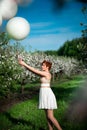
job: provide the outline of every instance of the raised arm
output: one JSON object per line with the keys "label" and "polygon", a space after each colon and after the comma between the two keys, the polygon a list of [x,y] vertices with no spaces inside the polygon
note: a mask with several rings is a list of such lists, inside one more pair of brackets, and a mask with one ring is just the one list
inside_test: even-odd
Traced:
{"label": "raised arm", "polygon": [[25,67],[29,70],[32,71],[32,72],[37,74],[38,75],[42,76],[46,76],[46,72],[42,71],[39,70],[34,68],[35,67],[32,67],[27,64],[21,59],[18,60],[18,61],[20,65],[24,66]]}

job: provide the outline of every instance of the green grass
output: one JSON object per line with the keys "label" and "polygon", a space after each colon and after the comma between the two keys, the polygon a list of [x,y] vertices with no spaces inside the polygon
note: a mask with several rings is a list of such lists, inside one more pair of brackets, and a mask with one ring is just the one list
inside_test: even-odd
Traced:
{"label": "green grass", "polygon": [[[24,101],[20,103],[18,103],[10,108],[7,112],[5,112],[2,114],[0,114],[0,130],[48,130],[45,114],[43,110],[38,110],[38,96],[37,94],[33,96],[33,98],[26,101]],[[63,129],[64,130],[87,130],[85,129],[86,127],[84,122],[83,124],[83,122],[79,124],[77,121],[77,123],[71,122],[66,120],[65,114],[69,105],[69,103],[75,95],[75,92],[81,87],[83,82],[84,82],[85,78],[85,76],[81,75],[77,76],[74,76],[72,79],[68,80],[61,81],[57,81],[53,83],[52,84],[52,89],[54,92],[56,96],[58,103],[58,110],[57,108],[54,112],[55,116],[61,125]],[[30,90],[35,88],[36,87],[32,88],[28,85]],[[30,86],[34,86],[37,84],[34,84]]]}

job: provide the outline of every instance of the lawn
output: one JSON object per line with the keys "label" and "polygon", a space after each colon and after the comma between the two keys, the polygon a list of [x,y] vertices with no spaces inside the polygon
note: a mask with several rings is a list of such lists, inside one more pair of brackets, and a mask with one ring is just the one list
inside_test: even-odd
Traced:
{"label": "lawn", "polygon": [[[13,105],[10,109],[5,112],[0,114],[0,130],[48,130],[46,119],[45,115],[44,110],[38,110],[38,93],[35,93],[32,98],[18,103]],[[55,116],[61,125],[63,129],[64,130],[87,130],[86,123],[87,122],[82,120],[80,121],[76,120],[76,118],[72,120],[71,115],[70,117],[72,109],[71,108],[71,112],[69,109],[70,105],[70,104],[76,96],[79,89],[81,89],[85,80],[86,76],[82,75],[77,75],[79,76],[75,76],[70,79],[57,81],[53,82],[51,86],[53,91],[55,94],[57,99],[58,105],[58,110],[57,108],[54,112]],[[33,89],[34,92],[34,88],[38,85],[36,83],[31,86],[35,86],[32,88],[29,85],[26,86],[29,86],[29,92],[31,89]],[[55,127],[54,130],[56,130]],[[69,113],[68,110],[70,111]]]}

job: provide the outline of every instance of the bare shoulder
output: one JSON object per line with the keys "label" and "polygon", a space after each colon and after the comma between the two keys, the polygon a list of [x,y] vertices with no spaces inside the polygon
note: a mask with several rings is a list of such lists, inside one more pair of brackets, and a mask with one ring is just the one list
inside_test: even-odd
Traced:
{"label": "bare shoulder", "polygon": [[51,73],[50,72],[46,72],[46,77],[47,79],[51,79]]}

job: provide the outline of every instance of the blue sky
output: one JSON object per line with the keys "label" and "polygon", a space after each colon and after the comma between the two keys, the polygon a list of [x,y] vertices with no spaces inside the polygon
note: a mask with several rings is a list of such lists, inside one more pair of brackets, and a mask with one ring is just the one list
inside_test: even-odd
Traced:
{"label": "blue sky", "polygon": [[72,2],[72,0],[65,5],[61,10],[57,11],[55,11],[53,10],[54,6],[52,1],[50,0],[33,0],[33,2],[32,3],[25,6],[20,6],[18,7],[18,11],[16,15],[17,16],[24,17],[30,24],[30,29],[31,27],[30,33],[24,40],[20,41],[22,45],[24,45],[27,49],[36,50],[56,50],[62,46],[66,40],[71,40],[74,38],[80,37],[81,36],[81,32],[82,28],[79,23],[84,21],[84,17],[81,11],[81,10],[83,6],[81,3],[77,2]]}

